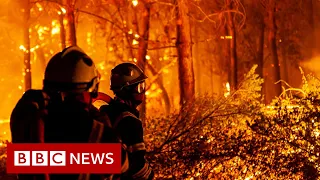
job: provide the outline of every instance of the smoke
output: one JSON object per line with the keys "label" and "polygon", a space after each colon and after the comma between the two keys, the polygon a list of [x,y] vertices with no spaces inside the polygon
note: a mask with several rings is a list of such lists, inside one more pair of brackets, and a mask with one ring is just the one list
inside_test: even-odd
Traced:
{"label": "smoke", "polygon": [[[319,78],[320,76],[320,55],[316,56],[307,61],[301,62],[300,65],[305,71],[308,71],[313,74],[317,77]],[[307,73],[309,72],[305,72]]]}

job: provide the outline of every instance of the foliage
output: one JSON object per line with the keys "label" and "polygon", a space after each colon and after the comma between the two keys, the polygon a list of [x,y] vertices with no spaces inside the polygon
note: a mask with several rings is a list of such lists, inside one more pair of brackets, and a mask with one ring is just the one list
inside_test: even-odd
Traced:
{"label": "foliage", "polygon": [[262,80],[254,73],[256,66],[247,75],[237,91],[227,98],[215,99],[205,97],[198,99],[186,115],[178,114],[163,118],[149,120],[146,132],[146,140],[149,146],[149,159],[157,173],[158,179],[314,179],[319,176],[318,159],[319,146],[317,142],[319,134],[317,117],[319,108],[317,100],[320,82],[312,76],[303,77],[304,86],[299,91],[306,95],[302,97],[296,96],[286,96],[275,99],[271,105],[267,106],[262,105],[259,100]]}

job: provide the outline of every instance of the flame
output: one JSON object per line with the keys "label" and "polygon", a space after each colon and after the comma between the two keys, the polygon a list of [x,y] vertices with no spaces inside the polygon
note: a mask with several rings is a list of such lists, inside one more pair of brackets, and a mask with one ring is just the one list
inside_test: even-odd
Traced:
{"label": "flame", "polygon": [[19,48],[20,50],[25,51],[26,51],[26,48],[22,45],[20,45]]}
{"label": "flame", "polygon": [[136,40],[134,39],[133,38],[132,45],[136,45],[140,43]]}
{"label": "flame", "polygon": [[221,36],[220,39],[233,39],[233,37],[231,36]]}
{"label": "flame", "polygon": [[60,32],[60,26],[58,20],[53,20],[51,24],[52,24],[52,28],[51,33],[53,35],[61,33]]}
{"label": "flame", "polygon": [[[30,52],[33,52],[41,46],[37,45],[35,46],[31,48],[30,47]],[[23,45],[20,45],[19,48],[21,50],[24,52],[28,51],[27,50]]]}
{"label": "flame", "polygon": [[35,50],[39,48],[39,45],[35,45],[37,46],[30,48],[30,52],[34,52]]}
{"label": "flame", "polygon": [[225,93],[224,94],[225,97],[228,97],[230,94],[230,85],[228,81],[225,86],[226,86],[226,88],[227,92]]}
{"label": "flame", "polygon": [[61,8],[61,12],[64,14],[66,14],[66,9],[62,7]]}
{"label": "flame", "polygon": [[132,2],[133,6],[137,6],[138,4],[138,0],[132,0]]}
{"label": "flame", "polygon": [[37,7],[40,12],[43,11],[43,8],[41,4],[37,3],[36,4]]}
{"label": "flame", "polygon": [[169,60],[169,57],[166,55],[164,55],[163,60],[165,61]]}

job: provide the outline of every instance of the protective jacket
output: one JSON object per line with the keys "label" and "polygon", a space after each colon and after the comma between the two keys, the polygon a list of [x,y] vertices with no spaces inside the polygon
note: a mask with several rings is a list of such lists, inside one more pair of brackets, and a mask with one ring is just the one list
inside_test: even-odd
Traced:
{"label": "protective jacket", "polygon": [[[112,128],[110,121],[107,116],[103,116],[95,107],[66,99],[63,102],[55,98],[40,90],[27,90],[17,103],[11,115],[10,121],[10,125],[13,143],[87,143],[85,142],[96,143],[102,142],[109,143],[119,143],[120,140]],[[52,175],[28,175],[18,174],[19,180],[59,180],[63,179],[74,180],[87,180],[116,179],[116,176],[108,174],[104,175],[90,174],[74,174],[70,175],[64,174]],[[122,173],[126,173],[129,166],[128,155],[125,149],[122,149]]]}
{"label": "protective jacket", "polygon": [[143,136],[143,129],[141,120],[139,118],[139,113],[136,109],[129,106],[128,104],[121,100],[116,98],[116,99],[112,101],[109,105],[105,105],[100,107],[100,112],[107,113],[109,117],[113,127],[119,135],[121,137],[122,141],[127,147],[129,154],[129,170],[127,175],[122,177],[121,179],[131,180],[150,180],[154,178],[154,173],[148,162],[145,160],[146,149]]}

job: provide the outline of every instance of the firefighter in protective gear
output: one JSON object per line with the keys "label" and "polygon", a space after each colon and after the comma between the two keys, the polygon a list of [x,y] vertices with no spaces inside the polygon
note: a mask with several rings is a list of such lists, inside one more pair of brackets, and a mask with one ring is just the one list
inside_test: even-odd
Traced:
{"label": "firefighter in protective gear", "polygon": [[149,164],[145,159],[146,148],[144,143],[142,122],[139,118],[139,111],[135,108],[142,103],[145,95],[145,80],[148,78],[141,69],[132,63],[123,63],[116,66],[111,72],[111,89],[115,95],[114,100],[108,105],[100,106],[100,112],[107,113],[114,128],[120,136],[124,144],[127,146],[129,154],[129,170],[127,176],[121,179],[133,179],[150,180],[154,178],[154,173]]}
{"label": "firefighter in protective gear", "polygon": [[[99,84],[100,76],[92,59],[77,46],[71,46],[58,53],[52,57],[46,67],[42,90],[27,90],[19,101],[11,114],[10,125],[13,143],[24,143],[28,142],[39,143],[97,143],[101,142],[108,143],[117,143],[121,142],[111,126],[111,123],[108,117],[101,114],[92,104],[92,99],[97,96]],[[70,175],[66,174],[24,175],[19,174],[18,177],[23,180],[30,179],[35,180],[58,180],[63,179],[76,180],[115,179],[117,175],[75,174]],[[122,154],[122,166],[121,173],[127,172],[129,166],[128,155],[123,147]]]}

